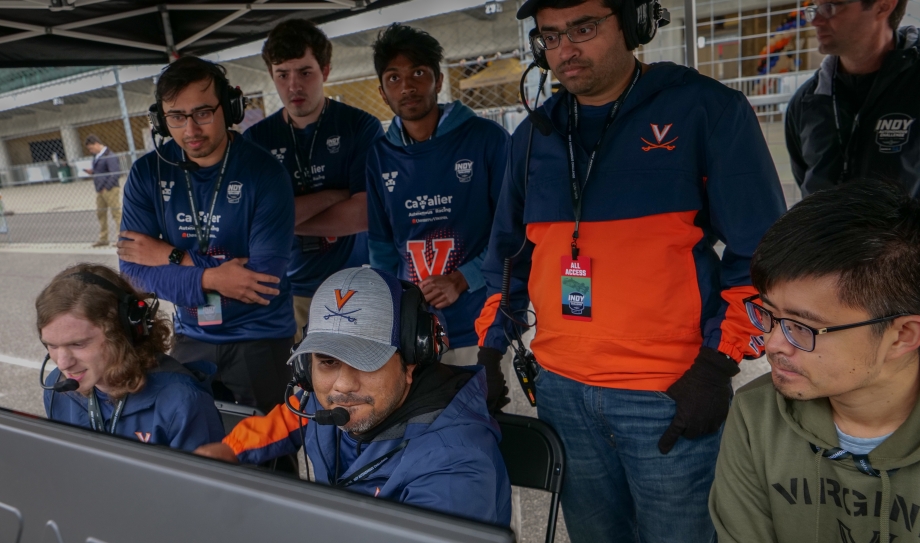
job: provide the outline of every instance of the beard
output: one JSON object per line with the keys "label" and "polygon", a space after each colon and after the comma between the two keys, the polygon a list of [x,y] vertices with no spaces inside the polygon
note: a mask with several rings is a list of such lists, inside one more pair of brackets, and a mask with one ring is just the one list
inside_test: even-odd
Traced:
{"label": "beard", "polygon": [[[615,83],[618,74],[621,70],[614,58],[605,58],[599,64],[590,59],[580,57],[557,65],[553,70],[554,75],[571,94],[578,96],[595,94],[601,92],[606,88]],[[574,76],[567,76],[563,72],[566,68],[578,67],[583,69],[580,73]]]}
{"label": "beard", "polygon": [[200,141],[201,139],[205,140],[203,145],[199,148],[197,150],[188,148],[186,144],[186,140],[183,140],[181,146],[186,153],[191,158],[204,158],[209,156],[214,153],[224,140],[226,133],[223,133],[223,137],[220,137],[216,140],[209,137],[204,137],[192,138],[192,140]]}
{"label": "beard", "polygon": [[[371,411],[368,415],[361,419],[353,419],[339,429],[354,434],[361,434],[370,430],[375,427],[384,420],[398,408],[403,399],[405,388],[404,388],[386,399],[385,403],[378,409],[375,405],[375,399],[369,396],[365,397],[360,397],[349,394],[347,395],[329,395],[327,399],[328,405],[337,404],[365,404],[371,406]],[[350,415],[352,414],[352,410],[346,407]]]}
{"label": "beard", "polygon": [[[397,116],[404,121],[417,121],[422,119],[429,115],[433,109],[437,107],[437,95],[425,97],[414,97],[411,99],[403,99],[396,103],[395,111]],[[418,102],[410,106],[403,105],[407,101],[413,101],[418,98]]]}

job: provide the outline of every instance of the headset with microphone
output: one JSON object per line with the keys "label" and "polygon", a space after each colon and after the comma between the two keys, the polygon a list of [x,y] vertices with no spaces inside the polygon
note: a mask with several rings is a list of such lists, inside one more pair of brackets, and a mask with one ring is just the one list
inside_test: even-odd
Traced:
{"label": "headset with microphone", "polygon": [[[131,344],[135,345],[143,338],[150,335],[158,309],[159,301],[155,294],[151,294],[153,302],[149,303],[130,292],[121,288],[102,276],[85,271],[72,274],[65,277],[78,279],[84,283],[98,286],[115,295],[118,301],[117,313],[119,321]],[[40,369],[40,385],[42,389],[58,392],[70,392],[79,388],[79,381],[72,379],[60,380],[50,386],[44,384],[45,367],[51,356],[47,353]]]}
{"label": "headset with microphone", "polygon": [[[219,102],[224,115],[225,127],[229,130],[231,126],[241,123],[245,116],[245,109],[248,101],[239,87],[232,87],[222,69],[219,65],[212,64],[208,68],[208,73],[211,77],[218,94]],[[194,172],[200,169],[199,165],[192,160],[169,161],[163,155],[157,142],[157,136],[163,139],[171,137],[164,113],[162,109],[162,98],[157,94],[156,102],[149,107],[147,115],[150,124],[154,148],[159,158],[168,164],[178,167],[186,171]],[[195,122],[191,118],[185,122]],[[168,65],[163,71],[169,70]]]}
{"label": "headset with microphone", "polygon": [[[420,288],[411,282],[400,280],[403,289],[400,304],[400,353],[405,365],[416,365],[419,369],[438,363],[449,347],[446,333],[437,316],[429,311]],[[330,410],[317,410],[312,414],[306,413],[307,395],[314,392],[312,381],[310,353],[300,353],[289,360],[293,373],[293,379],[287,386],[284,397],[286,408],[299,417],[312,420],[318,424],[342,427],[350,421],[350,413],[340,406]],[[295,408],[290,401],[295,386],[300,387],[305,393],[300,402],[300,408]],[[298,345],[293,346],[292,352],[296,352]]]}
{"label": "headset with microphone", "polygon": [[[552,122],[541,112],[537,111],[540,95],[543,90],[550,67],[538,28],[532,28],[529,34],[529,43],[533,60],[522,75],[520,83],[520,93],[522,105],[526,109],[531,125],[526,153],[524,175],[524,193],[526,197],[534,127],[543,136],[549,136],[553,130]],[[509,337],[506,330],[506,337],[515,352],[512,365],[521,386],[532,406],[536,406],[536,390],[533,382],[537,374],[537,362],[532,352],[524,345],[522,331],[536,325],[516,319],[510,307],[510,291],[513,260],[522,253],[528,241],[526,237],[515,255],[504,259],[499,308],[515,329],[515,338]],[[670,24],[670,12],[661,5],[659,0],[638,0],[638,7],[635,0],[623,0],[619,17],[627,48],[631,51],[650,42],[656,35],[658,28]],[[540,68],[541,75],[533,109],[529,106],[525,94],[524,85],[529,72],[535,68]]]}
{"label": "headset with microphone", "polygon": [[[622,4],[619,19],[626,43],[627,49],[631,51],[642,45],[648,44],[656,35],[658,28],[668,25],[670,21],[670,12],[660,4],[659,0],[637,0],[640,4],[636,5],[636,0],[624,0]],[[520,85],[521,99],[531,122],[543,136],[549,136],[553,129],[551,122],[545,115],[537,111],[537,103],[547,77],[547,72],[551,70],[546,55],[546,51],[539,36],[539,30],[535,28],[529,32],[529,43],[533,61],[523,73]],[[529,72],[538,67],[541,71],[541,79],[533,109],[529,107],[524,92],[524,83]]]}

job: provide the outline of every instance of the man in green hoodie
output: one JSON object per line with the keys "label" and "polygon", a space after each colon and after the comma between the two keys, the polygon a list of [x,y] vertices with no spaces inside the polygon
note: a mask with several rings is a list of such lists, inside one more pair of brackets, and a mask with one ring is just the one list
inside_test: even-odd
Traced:
{"label": "man in green hoodie", "polygon": [[920,413],[917,403],[920,376],[920,205],[896,185],[876,182],[852,182],[834,190],[817,192],[793,208],[767,232],[752,259],[751,276],[759,295],[744,301],[752,323],[764,332],[764,346],[772,371],[738,391],[726,424],[709,505],[720,543],[795,542],[809,541],[859,543],[915,541],[920,533]]}

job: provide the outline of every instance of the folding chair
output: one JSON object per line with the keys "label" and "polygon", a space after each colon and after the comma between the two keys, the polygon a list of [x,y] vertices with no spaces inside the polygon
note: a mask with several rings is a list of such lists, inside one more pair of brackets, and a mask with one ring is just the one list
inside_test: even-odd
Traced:
{"label": "folding chair", "polygon": [[[238,423],[251,416],[265,416],[259,409],[230,402],[215,401],[215,405],[220,413],[225,431],[228,435]],[[286,455],[260,465],[261,468],[265,468],[273,472],[278,472],[291,475],[296,477],[299,472],[297,461],[295,456],[291,455]]]}
{"label": "folding chair", "polygon": [[499,445],[512,485],[542,490],[552,493],[545,542],[550,543],[554,541],[564,470],[564,454],[562,442],[552,427],[536,418],[509,414],[500,414],[496,416],[502,432],[502,439]]}
{"label": "folding chair", "polygon": [[229,402],[215,401],[215,405],[219,412],[225,429],[225,433],[229,434],[238,423],[244,419],[251,416],[265,416],[259,409],[253,407],[245,406]]}

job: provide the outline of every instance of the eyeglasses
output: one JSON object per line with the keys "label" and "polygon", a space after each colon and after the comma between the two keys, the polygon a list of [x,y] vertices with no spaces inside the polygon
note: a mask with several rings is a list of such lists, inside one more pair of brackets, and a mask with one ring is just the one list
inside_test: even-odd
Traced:
{"label": "eyeglasses", "polygon": [[751,323],[762,332],[769,333],[773,330],[774,323],[778,322],[786,339],[795,347],[806,352],[812,352],[815,348],[815,336],[829,333],[884,322],[909,314],[905,313],[878,318],[856,323],[818,329],[788,318],[778,319],[767,309],[752,301],[759,298],[759,294],[742,300]]}
{"label": "eyeglasses", "polygon": [[838,1],[833,1],[815,5],[804,7],[805,17],[807,22],[813,22],[817,15],[821,15],[825,19],[829,19],[835,16],[838,12],[840,7],[861,0],[842,0]]}
{"label": "eyeglasses", "polygon": [[562,32],[551,32],[553,31],[542,32],[533,37],[535,46],[547,50],[551,50],[560,46],[562,34],[566,35],[571,43],[579,43],[589,41],[597,36],[597,25],[609,18],[612,14],[594,21],[581,24],[568,28]]}
{"label": "eyeglasses", "polygon": [[186,126],[189,118],[193,119],[194,123],[199,126],[207,125],[213,122],[215,112],[221,107],[218,104],[217,106],[199,109],[190,114],[176,113],[169,113],[165,115],[167,125],[171,128],[182,128]]}

